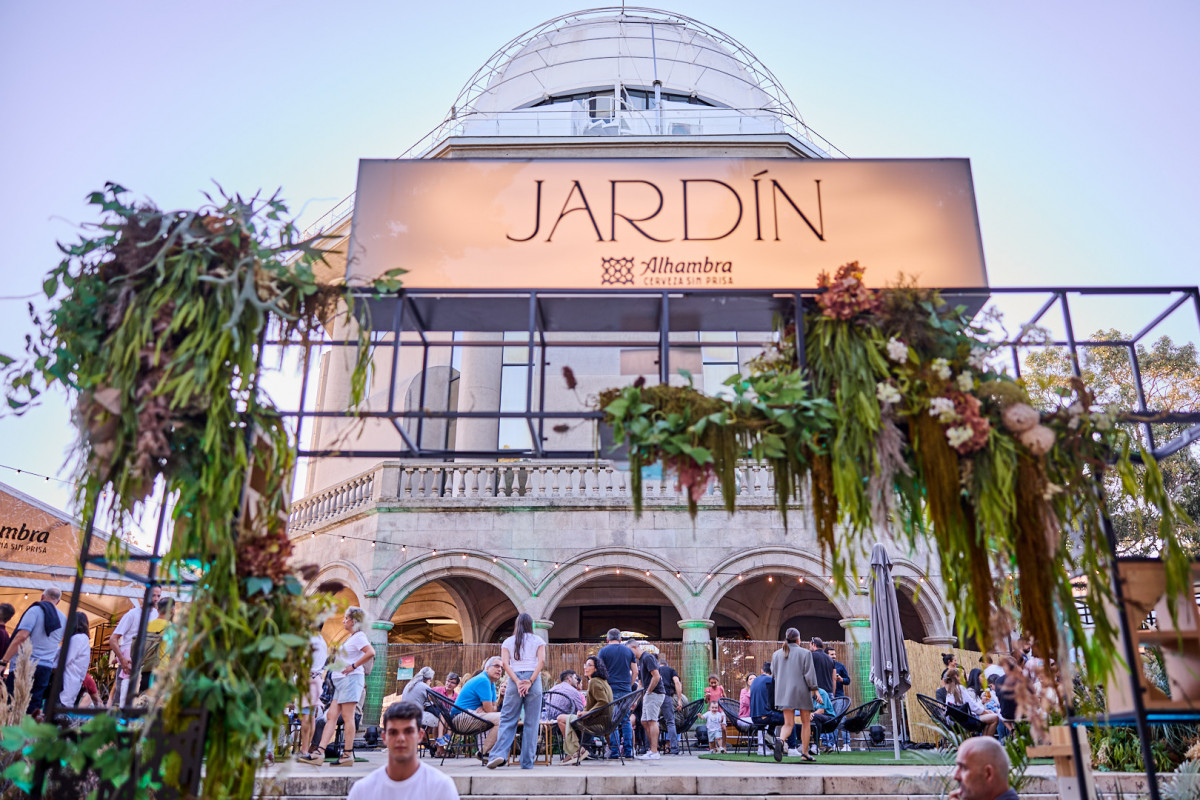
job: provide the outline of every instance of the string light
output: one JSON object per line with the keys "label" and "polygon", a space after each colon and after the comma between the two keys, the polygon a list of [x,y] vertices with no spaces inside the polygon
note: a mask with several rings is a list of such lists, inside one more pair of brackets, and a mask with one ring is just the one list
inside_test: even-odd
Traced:
{"label": "string light", "polygon": [[[562,563],[556,560],[522,557],[522,564],[527,567],[531,560],[536,563],[551,565],[553,570],[561,570]],[[330,530],[330,533],[339,537],[339,541],[345,543],[347,539],[368,542],[375,549],[380,541],[351,535],[339,534]],[[718,572],[707,572],[705,580],[711,580],[716,576],[731,576],[743,583],[747,577],[741,572]],[[415,545],[418,552],[425,551],[434,556],[439,555],[439,549]],[[816,581],[824,577],[827,583],[832,585],[836,582],[837,576],[831,575],[812,576]],[[407,554],[408,545],[384,540],[383,545],[399,546],[402,552]],[[869,576],[853,576],[861,586],[869,583]],[[494,564],[499,564],[500,556],[492,554],[482,556],[490,558]],[[641,570],[645,577],[653,578],[654,568]],[[668,570],[662,572],[673,573],[679,579],[683,578],[682,570]],[[926,575],[916,575],[916,582],[920,584],[926,583]],[[806,576],[797,576],[797,584],[802,585],[806,583]],[[584,573],[591,573],[592,564],[583,564]],[[1010,582],[1020,574],[1014,572],[1005,576]],[[770,584],[774,584],[774,575],[765,575],[766,581]],[[468,559],[469,553],[463,552],[459,555],[464,562]],[[616,575],[620,575],[622,568],[613,566]],[[315,539],[318,535],[318,531],[312,531],[309,536]],[[847,581],[852,580],[851,576],[844,576]],[[931,581],[937,575],[929,575]],[[607,565],[598,565],[599,570]]]}

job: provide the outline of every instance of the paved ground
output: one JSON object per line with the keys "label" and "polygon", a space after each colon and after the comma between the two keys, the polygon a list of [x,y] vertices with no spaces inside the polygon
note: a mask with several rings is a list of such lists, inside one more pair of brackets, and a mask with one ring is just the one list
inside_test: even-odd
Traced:
{"label": "paved ground", "polygon": [[[522,797],[538,797],[544,800],[569,797],[644,798],[762,798],[781,795],[799,798],[836,797],[840,800],[863,798],[882,800],[938,797],[946,791],[949,766],[899,765],[868,766],[854,765],[767,763],[716,761],[681,755],[654,762],[638,761],[586,761],[579,768],[570,765],[538,766],[526,772],[513,765],[490,771],[472,759],[448,759],[441,768],[454,779],[462,796],[488,796],[493,800]],[[264,793],[286,798],[343,798],[352,783],[385,763],[384,752],[359,752],[367,760],[352,767],[314,767],[293,762],[268,768],[261,777]],[[1038,765],[1028,771],[1035,778],[1022,794],[1023,798],[1046,800],[1057,796],[1058,789],[1053,767]],[[1121,792],[1127,799],[1144,792],[1144,776],[1130,775],[1120,777]],[[1106,794],[1114,793],[1118,776],[1098,776],[1099,789]],[[425,762],[438,767],[437,759]]]}

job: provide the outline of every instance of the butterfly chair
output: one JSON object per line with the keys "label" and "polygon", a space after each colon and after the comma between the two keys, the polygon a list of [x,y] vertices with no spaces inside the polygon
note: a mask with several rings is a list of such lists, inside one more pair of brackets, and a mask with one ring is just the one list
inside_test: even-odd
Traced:
{"label": "butterfly chair", "polygon": [[735,748],[745,745],[747,754],[749,755],[752,744],[756,742],[756,733],[760,728],[748,718],[739,716],[739,703],[730,698],[722,698],[718,700],[718,705],[725,714],[728,724],[735,727],[739,735],[739,743]]}
{"label": "butterfly chair", "polygon": [[917,698],[919,703],[931,719],[944,733],[947,739],[957,739],[974,736],[983,732],[984,723],[969,712],[956,705],[940,702],[924,695],[918,694]]}
{"label": "butterfly chair", "polygon": [[863,744],[865,749],[871,749],[871,743],[866,734],[867,729],[873,724],[884,704],[884,700],[877,698],[848,711],[845,715],[841,727],[847,734],[847,740],[852,745],[854,734],[862,736]]}
{"label": "butterfly chair", "polygon": [[[472,745],[480,747],[480,737],[493,727],[493,723],[471,712],[457,706],[444,696],[435,692],[427,692],[426,701],[435,707],[437,714],[443,721],[451,737],[450,745],[446,748],[447,752],[456,751],[460,753],[466,752]],[[481,760],[486,764],[487,756],[481,753]]]}
{"label": "butterfly chair", "polygon": [[[581,763],[583,750],[590,736],[605,740],[621,727],[621,722],[628,718],[645,691],[640,689],[580,716],[569,724],[579,737],[580,749],[574,762],[577,767]],[[623,766],[624,764],[623,749],[618,748],[618,754]]]}
{"label": "butterfly chair", "polygon": [[703,698],[689,702],[675,711],[676,723],[676,732],[679,738],[681,747],[686,749],[690,755],[692,749],[686,735],[695,724],[706,704]]}
{"label": "butterfly chair", "polygon": [[[823,735],[836,734],[840,725],[845,719],[849,710],[850,698],[845,696],[832,699],[834,715],[830,716],[814,714],[811,719],[811,729],[814,737],[813,741],[819,743]],[[834,745],[836,749],[836,735]]]}

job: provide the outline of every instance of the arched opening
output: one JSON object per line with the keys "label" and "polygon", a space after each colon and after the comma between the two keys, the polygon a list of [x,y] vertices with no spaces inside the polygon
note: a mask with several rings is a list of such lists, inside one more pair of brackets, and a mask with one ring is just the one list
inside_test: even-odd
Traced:
{"label": "arched opening", "polygon": [[929,634],[909,591],[903,588],[898,588],[896,593],[903,639],[922,643]]}
{"label": "arched opening", "polygon": [[517,610],[503,591],[478,578],[454,576],[438,579],[420,586],[401,603],[391,617],[393,627],[389,634],[389,643],[417,644],[422,643],[471,643],[500,641],[497,636],[506,626],[511,631]]}
{"label": "arched opening", "polygon": [[316,588],[316,592],[332,596],[336,613],[331,614],[325,621],[322,626],[321,632],[326,640],[332,643],[339,643],[348,636],[342,622],[344,611],[351,606],[362,606],[356,593],[340,580],[332,579],[319,583]]}
{"label": "arched opening", "polygon": [[552,642],[601,641],[611,627],[656,640],[681,640],[682,632],[678,625],[680,613],[661,590],[631,575],[604,574],[596,576],[575,587],[563,597],[550,617],[554,624],[549,633]]}
{"label": "arched opening", "polygon": [[721,638],[741,638],[757,640],[779,640],[788,627],[797,627],[804,639],[818,636],[827,641],[844,641],[845,633],[839,622],[844,616],[825,594],[810,581],[803,582],[776,575],[761,575],[735,583],[717,603],[711,615],[715,623],[716,633]]}

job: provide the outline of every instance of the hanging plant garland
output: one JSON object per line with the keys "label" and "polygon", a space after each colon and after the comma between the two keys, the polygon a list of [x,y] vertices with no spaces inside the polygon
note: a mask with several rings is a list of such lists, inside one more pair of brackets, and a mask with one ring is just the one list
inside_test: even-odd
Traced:
{"label": "hanging plant garland", "polygon": [[[60,383],[75,395],[80,474],[77,502],[85,519],[94,513],[103,492],[111,497],[110,527],[119,531],[130,516],[138,514],[158,480],[174,500],[172,537],[161,567],[168,576],[187,568],[200,572],[178,639],[194,644],[156,680],[165,725],[181,725],[185,708],[205,705],[210,711],[203,797],[251,797],[258,751],[288,702],[300,693],[295,677],[308,672],[307,635],[320,603],[304,597],[301,582],[287,563],[291,550],[284,528],[295,450],[282,421],[257,386],[261,344],[269,326],[307,338],[339,312],[349,314],[345,287],[317,284],[312,267],[322,256],[318,239],[299,240],[280,199],[221,197],[198,211],[170,212],[128,202],[124,188],[111,184],[89,198],[106,216],[74,244],[62,246],[65,258],[44,282],[51,307],[29,344],[29,363],[9,367],[8,405],[19,412],[34,402],[44,384]],[[364,324],[351,381],[352,405],[362,398],[370,354]],[[126,556],[121,538],[110,538],[109,559],[119,565]],[[398,288],[398,270],[374,285],[379,291]],[[247,477],[253,464],[262,480],[249,491]],[[179,769],[177,756],[164,762],[168,779]]]}
{"label": "hanging plant garland", "polygon": [[[1081,650],[1091,678],[1101,682],[1116,663],[1116,630],[1104,614],[1094,614],[1094,628],[1085,629],[1075,600],[1079,590],[1090,608],[1099,609],[1112,596],[1099,477],[1113,460],[1126,496],[1156,509],[1170,597],[1187,588],[1189,561],[1174,532],[1182,514],[1165,491],[1154,459],[1117,425],[1119,413],[1097,408],[1082,381],[1074,380],[1061,408],[1042,414],[1032,408],[1022,384],[987,367],[991,346],[963,309],[947,306],[936,292],[907,283],[874,293],[862,284],[862,267],[852,262],[822,280],[816,308],[803,321],[810,389],[787,395],[803,383],[789,383],[787,373],[801,374],[794,364],[796,326],[789,324],[750,366],[751,378],[730,377],[736,400],[706,399],[694,414],[674,405],[675,436],[698,437],[683,421],[703,419],[700,428],[719,423],[735,430],[738,447],[726,450],[723,460],[747,456],[765,463],[775,473],[776,500],[786,525],[786,509],[805,473],[809,478],[815,529],[822,552],[832,560],[836,588],[843,590],[864,530],[888,526],[914,544],[927,537],[936,546],[947,593],[964,633],[986,641],[1007,631],[1013,621],[998,588],[1015,565],[1022,623],[1046,656],[1056,657],[1065,645]],[[655,427],[624,424],[618,433],[641,458],[658,459]],[[618,426],[610,401],[629,389],[603,394],[602,406]],[[1137,482],[1132,463],[1136,452],[1146,465],[1144,480]],[[719,469],[723,486],[734,467],[727,463]],[[1077,546],[1067,548],[1063,531],[1072,530]],[[640,484],[634,475],[635,506],[640,507]],[[794,414],[782,413],[791,401]]]}

